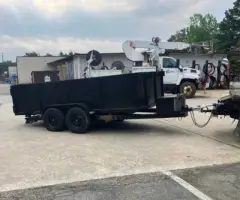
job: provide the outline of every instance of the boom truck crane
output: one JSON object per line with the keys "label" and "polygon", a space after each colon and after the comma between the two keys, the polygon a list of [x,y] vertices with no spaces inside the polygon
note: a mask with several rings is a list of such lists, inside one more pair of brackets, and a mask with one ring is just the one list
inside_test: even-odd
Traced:
{"label": "boom truck crane", "polygon": [[[196,48],[197,50],[203,47],[199,45],[194,45],[182,42],[162,42],[158,37],[154,37],[151,41],[130,40],[126,41],[122,44],[122,48],[128,60],[129,60],[134,64],[131,66],[125,66],[130,69],[130,73],[151,72],[160,71],[164,71],[165,74],[164,79],[164,92],[176,94],[180,93],[185,95],[185,97],[190,98],[194,97],[195,93],[199,86],[200,82],[200,74],[201,74],[199,70],[181,66],[179,60],[175,59],[172,57],[164,56],[166,50],[181,50],[188,49],[189,52],[195,52]],[[114,69],[108,70],[94,70],[94,72],[91,72],[91,67],[88,67],[88,77],[97,76],[105,76],[108,71],[108,75],[120,74],[123,73],[121,70]],[[94,64],[101,64],[96,60],[100,60],[101,57],[98,52],[92,50],[92,56],[87,56],[87,58],[95,57]],[[87,59],[88,65],[94,62],[90,59]]]}
{"label": "boom truck crane", "polygon": [[[142,41],[138,40],[134,41],[130,40],[123,43],[122,48],[126,56],[129,60],[133,62],[132,73],[146,72],[149,71],[162,70],[165,72],[164,81],[164,92],[170,92],[174,94],[180,93],[185,95],[186,97],[190,98],[194,97],[200,83],[200,71],[196,69],[192,69],[185,67],[181,67],[179,60],[177,60],[172,57],[163,56],[167,50],[183,50],[188,49],[189,52],[195,52],[195,50],[203,47],[203,46],[185,43],[183,42],[166,42],[160,41],[159,37],[154,37],[151,42],[147,41]],[[138,49],[146,49],[140,52]]]}

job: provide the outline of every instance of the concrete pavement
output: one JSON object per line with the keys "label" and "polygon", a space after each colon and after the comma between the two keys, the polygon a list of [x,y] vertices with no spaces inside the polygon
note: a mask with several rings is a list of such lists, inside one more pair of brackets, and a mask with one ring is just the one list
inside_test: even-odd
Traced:
{"label": "concrete pavement", "polygon": [[[240,143],[239,138],[235,138],[233,134],[234,129],[236,128],[237,122],[232,119],[228,117],[217,117],[219,118],[213,117],[210,121],[210,122],[207,126],[203,128],[199,128],[193,125],[190,115],[186,118],[182,118],[181,120],[177,119],[161,119],[157,120],[170,125],[176,128],[196,134],[203,136],[203,137],[227,144],[240,148]],[[189,101],[187,101],[189,106],[194,107],[198,106],[199,105],[210,105],[217,102],[217,99],[213,98],[200,98],[196,99],[193,99]],[[208,119],[210,116],[210,114],[206,114],[197,112],[194,112],[194,113],[197,123],[201,125],[206,123]]]}
{"label": "concrete pavement", "polygon": [[8,84],[0,84],[0,95],[9,95],[10,93],[10,85]]}
{"label": "concrete pavement", "polygon": [[[67,131],[59,133],[48,132],[41,124],[25,125],[23,116],[17,117],[13,115],[12,110],[11,97],[4,95],[0,95],[0,101],[5,102],[0,109],[0,159],[1,163],[0,168],[0,191],[2,195],[0,199],[4,199],[7,194],[17,194],[25,196],[33,191],[23,189],[53,185],[42,189],[49,191],[50,195],[56,192],[62,194],[61,191],[55,188],[56,184],[70,184],[66,192],[69,196],[65,194],[66,199],[76,199],[70,190],[82,184],[82,181],[90,181],[93,179],[99,179],[111,177],[118,177],[135,174],[144,173],[148,174],[143,179],[151,179],[151,172],[160,173],[159,180],[165,180],[166,177],[160,172],[166,170],[170,171],[186,169],[193,167],[219,165],[238,162],[240,161],[240,154],[239,143],[237,143],[231,133],[235,126],[230,119],[226,119],[220,120],[214,119],[210,125],[204,129],[196,128],[189,117],[178,122],[178,119],[158,120],[134,120],[115,125],[110,125],[93,130],[89,134],[83,135],[76,135]],[[169,199],[176,199],[174,195],[182,194],[182,199],[194,199],[191,195],[183,189],[178,190],[175,182],[169,181],[165,182],[159,181],[149,185],[141,185],[139,180],[132,188],[127,185],[120,190],[122,194],[131,194],[126,191],[136,190],[141,197],[145,195],[149,200],[151,196],[147,196],[146,191],[152,194],[152,199],[159,194],[153,191],[159,191],[166,196],[161,199],[167,199],[168,194],[174,194]],[[209,97],[207,98],[202,98],[188,100],[188,104],[192,106],[204,104],[209,104],[217,100]],[[81,195],[91,194],[92,188],[86,186]],[[4,191],[12,191],[18,189],[22,190],[17,192],[4,193]],[[198,121],[202,122],[206,119],[199,115]],[[107,194],[103,193],[102,197],[113,198]],[[122,196],[122,199],[135,199],[126,196]],[[92,195],[90,199],[97,199],[96,195]],[[100,191],[105,190],[100,183]],[[124,178],[120,183],[124,185]],[[116,191],[113,195],[120,194]],[[161,188],[167,189],[162,192]],[[101,192],[95,194],[99,194],[101,199]],[[45,199],[54,199],[49,197]]]}

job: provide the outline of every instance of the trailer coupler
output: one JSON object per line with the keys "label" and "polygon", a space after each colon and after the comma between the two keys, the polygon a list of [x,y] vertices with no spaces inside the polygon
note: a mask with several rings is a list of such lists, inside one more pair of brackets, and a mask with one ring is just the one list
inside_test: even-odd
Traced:
{"label": "trailer coupler", "polygon": [[[211,121],[212,117],[223,116],[229,116],[235,120],[239,120],[238,121],[237,125],[233,132],[234,137],[240,139],[240,111],[234,107],[233,108],[234,104],[233,103],[229,101],[225,102],[221,102],[220,100],[220,102],[210,105],[202,107],[191,108],[187,108],[190,115],[195,126],[199,127],[200,128],[206,127],[209,123]],[[203,113],[210,113],[210,115],[206,123],[202,124],[198,124],[196,121],[195,114],[194,116],[194,111],[197,111]]]}
{"label": "trailer coupler", "polygon": [[[194,124],[196,126],[199,128],[203,128],[207,126],[211,120],[213,116],[215,116],[217,105],[218,104],[210,104],[212,105],[203,106],[199,106],[194,108],[192,107],[186,107],[186,111],[189,113]],[[207,120],[204,124],[199,124],[196,119],[195,115],[195,111],[203,113],[210,113],[210,114]]]}

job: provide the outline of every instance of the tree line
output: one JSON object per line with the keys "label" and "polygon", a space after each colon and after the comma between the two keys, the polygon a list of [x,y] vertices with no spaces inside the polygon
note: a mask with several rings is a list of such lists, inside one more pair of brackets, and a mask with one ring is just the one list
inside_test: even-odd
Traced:
{"label": "tree line", "polygon": [[204,15],[197,13],[190,17],[189,23],[187,27],[185,27],[178,31],[169,38],[168,41],[173,41],[193,43],[205,42],[213,45],[215,50],[223,50],[227,52],[232,51],[239,51],[240,49],[240,0],[236,0],[233,4],[233,7],[225,11],[225,16],[222,21],[218,23],[217,19],[212,14],[208,14]]}
{"label": "tree line", "polygon": [[[190,17],[188,26],[178,30],[175,34],[171,35],[168,41],[174,41],[192,43],[206,43],[211,46],[213,51],[222,51],[228,53],[228,57],[230,61],[231,65],[231,69],[237,73],[240,72],[240,0],[236,0],[233,4],[233,7],[225,11],[225,16],[222,21],[218,22],[216,18],[212,14],[208,14],[204,15],[197,13]],[[239,52],[235,54],[230,52]]]}
{"label": "tree line", "polygon": [[[57,55],[53,55],[49,53],[45,54],[44,56],[50,57],[53,56],[72,56],[74,54],[71,50],[69,53],[59,52],[59,54]],[[40,54],[36,52],[32,51],[34,52],[29,52],[25,53],[24,57],[25,56],[30,57],[36,57],[40,56]]]}

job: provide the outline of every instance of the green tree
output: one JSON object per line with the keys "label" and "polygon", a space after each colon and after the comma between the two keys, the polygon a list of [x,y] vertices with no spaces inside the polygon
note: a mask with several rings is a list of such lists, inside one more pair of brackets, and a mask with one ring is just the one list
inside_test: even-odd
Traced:
{"label": "green tree", "polygon": [[188,29],[184,28],[182,29],[179,31],[177,31],[174,35],[170,35],[172,36],[167,40],[170,42],[186,42],[187,40],[187,30]]}
{"label": "green tree", "polygon": [[204,16],[201,14],[194,14],[190,19],[190,24],[188,28],[187,29],[187,38],[188,42],[192,43],[194,42],[198,42],[213,41],[213,40],[216,36],[218,29],[218,24],[217,20],[213,15],[209,14],[207,14]]}
{"label": "green tree", "polygon": [[65,54],[61,51],[60,53],[59,51],[59,56],[65,56]]}
{"label": "green tree", "polygon": [[218,24],[217,20],[213,15],[209,14],[204,15],[197,13],[190,17],[189,21],[189,25],[185,28],[179,31],[174,35],[171,36],[168,41],[178,41],[192,43],[203,42],[207,42],[211,43],[214,42],[214,38],[215,38],[218,31]]}
{"label": "green tree", "polygon": [[28,52],[24,54],[26,55],[24,56],[31,57],[36,57],[41,55],[35,52]]}
{"label": "green tree", "polygon": [[74,55],[74,52],[70,51],[69,53],[63,53],[62,50],[59,54],[59,56],[70,56]]}
{"label": "green tree", "polygon": [[74,55],[74,54],[71,50],[68,54],[68,56],[70,56]]}
{"label": "green tree", "polygon": [[48,53],[44,56],[48,57],[52,57],[53,55]]}
{"label": "green tree", "polygon": [[59,56],[68,56],[68,54],[61,51],[59,54]]}
{"label": "green tree", "polygon": [[234,50],[239,50],[240,46],[240,0],[236,0],[233,4],[233,8],[229,9],[225,12],[225,16],[219,26],[219,33],[217,36],[218,41],[217,46],[218,49],[227,50],[227,51]]}

